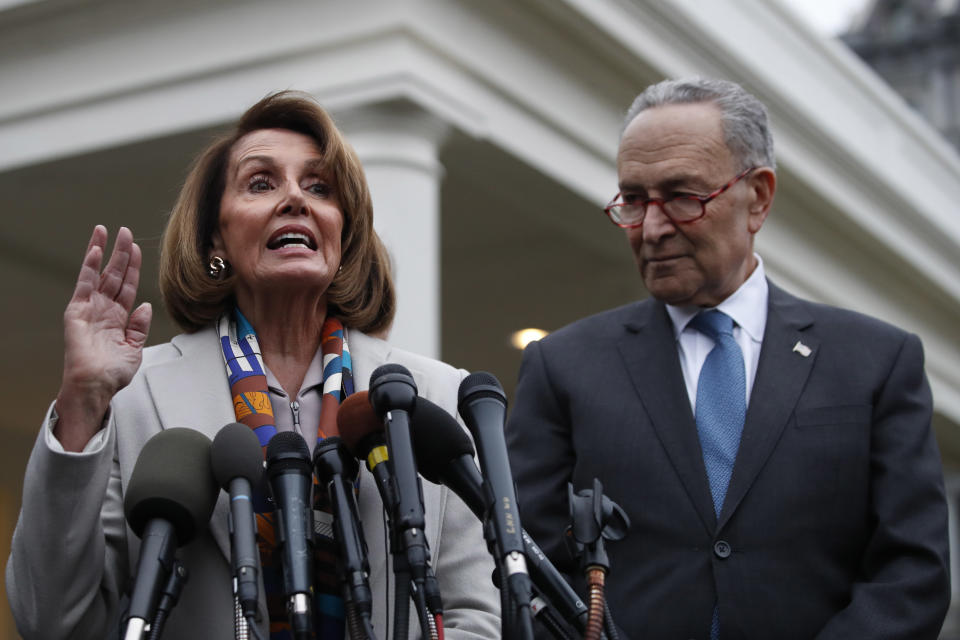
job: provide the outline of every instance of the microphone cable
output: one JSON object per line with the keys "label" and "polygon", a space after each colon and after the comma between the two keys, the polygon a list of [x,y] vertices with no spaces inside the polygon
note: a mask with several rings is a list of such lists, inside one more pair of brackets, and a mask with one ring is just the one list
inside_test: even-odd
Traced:
{"label": "microphone cable", "polygon": [[239,602],[238,598],[234,597],[234,604],[235,640],[250,640],[251,636],[255,640],[264,640],[256,623],[255,615],[244,617],[243,610]]}
{"label": "microphone cable", "polygon": [[611,612],[606,599],[604,602],[604,630],[608,640],[620,640],[620,637],[615,624],[614,624]]}

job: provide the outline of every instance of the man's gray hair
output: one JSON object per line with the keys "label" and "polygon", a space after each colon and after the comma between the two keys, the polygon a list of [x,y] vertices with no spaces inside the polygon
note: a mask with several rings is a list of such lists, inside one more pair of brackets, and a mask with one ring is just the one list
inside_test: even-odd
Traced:
{"label": "man's gray hair", "polygon": [[759,100],[732,81],[693,77],[673,80],[665,80],[647,87],[634,101],[627,113],[621,134],[639,113],[650,108],[675,104],[713,103],[719,108],[726,144],[742,169],[760,166],[775,168],[775,161],[772,136],[769,128],[767,110]]}

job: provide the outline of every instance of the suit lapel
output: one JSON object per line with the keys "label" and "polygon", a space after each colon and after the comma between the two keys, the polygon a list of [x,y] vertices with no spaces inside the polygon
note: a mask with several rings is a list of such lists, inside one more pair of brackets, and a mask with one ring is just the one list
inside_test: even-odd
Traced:
{"label": "suit lapel", "polygon": [[347,330],[347,340],[351,355],[355,391],[367,390],[369,386],[369,379],[372,372],[381,365],[387,363],[391,352],[391,347],[384,341],[374,338],[356,330]]}
{"label": "suit lapel", "polygon": [[650,300],[635,307],[638,313],[625,326],[626,331],[619,341],[618,348],[645,411],[708,533],[714,530],[716,519],[697,432],[681,371],[673,328],[663,304]]}
{"label": "suit lapel", "polygon": [[236,421],[232,405],[225,367],[215,329],[209,328],[193,334],[186,334],[175,337],[171,343],[182,353],[180,358],[160,363],[146,369],[144,374],[163,428],[186,427],[199,431],[212,439],[225,424]]}
{"label": "suit lapel", "polygon": [[794,409],[817,356],[819,341],[806,330],[813,324],[813,319],[797,298],[770,284],[767,321],[757,371],[734,469],[719,520],[718,530],[726,524],[760,472],[778,441]]}

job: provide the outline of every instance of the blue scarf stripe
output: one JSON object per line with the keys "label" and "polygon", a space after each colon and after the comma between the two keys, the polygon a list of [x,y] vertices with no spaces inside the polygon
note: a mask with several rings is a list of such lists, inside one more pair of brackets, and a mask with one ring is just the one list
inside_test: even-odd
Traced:
{"label": "blue scarf stripe", "polygon": [[267,424],[253,429],[254,433],[256,434],[261,445],[263,447],[267,446],[270,440],[277,432],[275,425]]}
{"label": "blue scarf stripe", "polygon": [[344,346],[341,357],[342,361],[342,386],[344,394],[344,398],[354,393],[355,392],[352,372],[353,371],[352,360],[346,341],[344,341]]}
{"label": "blue scarf stripe", "polygon": [[244,358],[246,362],[254,372],[254,375],[266,375],[261,364],[259,353],[253,350],[249,342],[244,338],[238,341],[240,348],[244,355]]}
{"label": "blue scarf stripe", "polygon": [[[252,373],[244,370],[243,365],[236,357],[232,358],[225,358],[228,375],[232,383],[236,379],[240,379]],[[228,336],[221,337],[221,346],[225,354],[233,352],[231,340]]]}
{"label": "blue scarf stripe", "polygon": [[339,357],[335,357],[328,362],[324,368],[323,373],[323,379],[326,380],[329,376],[341,373],[342,369],[342,359]]}
{"label": "blue scarf stripe", "polygon": [[239,341],[247,336],[252,334],[255,335],[255,331],[251,324],[242,313],[239,308],[234,308],[234,317],[236,321],[236,332],[238,340]]}

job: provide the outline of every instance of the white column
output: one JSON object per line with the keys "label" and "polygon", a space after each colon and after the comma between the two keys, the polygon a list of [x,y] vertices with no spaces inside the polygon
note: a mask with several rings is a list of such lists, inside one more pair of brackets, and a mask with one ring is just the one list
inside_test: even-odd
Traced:
{"label": "white column", "polygon": [[391,255],[398,304],[396,317],[389,335],[390,342],[396,346],[435,358],[440,356],[440,221],[439,198],[443,169],[438,159],[439,148],[449,129],[446,122],[414,105],[402,103],[364,107],[338,116],[336,122],[358,154],[364,167],[373,200],[375,228]]}

